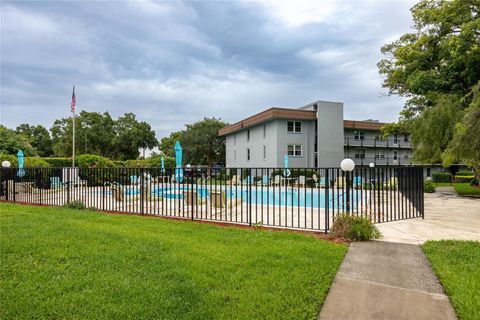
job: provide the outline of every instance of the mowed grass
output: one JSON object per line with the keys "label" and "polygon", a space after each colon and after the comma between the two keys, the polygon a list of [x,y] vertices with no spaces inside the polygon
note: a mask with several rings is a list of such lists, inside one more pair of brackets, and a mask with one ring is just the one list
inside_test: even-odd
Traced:
{"label": "mowed grass", "polygon": [[480,300],[479,296],[480,290],[480,277],[479,273],[480,263],[480,242],[476,241],[462,241],[446,240],[444,241],[428,241],[423,245],[423,249],[432,265],[434,271],[439,278],[454,307],[459,319],[468,320],[480,319]]}
{"label": "mowed grass", "polygon": [[455,183],[453,186],[455,190],[459,195],[464,196],[475,196],[480,197],[480,188],[478,187],[471,186],[470,183]]}
{"label": "mowed grass", "polygon": [[0,204],[0,318],[144,319],[315,319],[346,251],[346,246],[323,241],[307,235],[263,230],[250,230],[135,216],[105,214],[96,212],[61,208]]}

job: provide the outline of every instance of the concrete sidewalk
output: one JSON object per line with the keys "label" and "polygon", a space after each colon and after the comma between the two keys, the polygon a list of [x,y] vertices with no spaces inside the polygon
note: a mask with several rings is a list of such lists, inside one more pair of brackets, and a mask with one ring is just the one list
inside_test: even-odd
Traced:
{"label": "concrete sidewalk", "polygon": [[425,194],[425,219],[410,219],[379,224],[377,226],[383,235],[383,241],[416,244],[421,244],[428,240],[452,239],[465,240],[476,240],[480,241],[480,199],[458,197],[452,187],[445,187],[443,188],[437,188],[437,192],[433,194]]}
{"label": "concrete sidewalk", "polygon": [[349,250],[336,276],[318,319],[325,320],[398,319],[398,320],[423,319],[440,320],[457,318],[448,298],[444,293],[442,287],[433,272],[421,249],[418,245],[385,242],[372,241],[352,243]]}

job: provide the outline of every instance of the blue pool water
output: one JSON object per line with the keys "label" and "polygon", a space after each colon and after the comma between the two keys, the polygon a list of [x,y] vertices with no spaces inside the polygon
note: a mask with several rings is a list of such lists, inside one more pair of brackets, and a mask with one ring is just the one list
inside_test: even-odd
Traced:
{"label": "blue pool water", "polygon": [[[245,203],[250,203],[260,205],[292,206],[297,207],[320,208],[325,208],[326,192],[324,189],[300,189],[284,188],[254,189],[222,187],[217,189],[213,188],[210,190],[219,192],[221,191],[226,192],[227,202],[231,199],[241,200]],[[152,189],[152,195],[169,199],[183,199],[183,191],[191,189],[184,187],[171,188],[156,188]],[[328,195],[329,203],[329,207],[341,207],[346,199],[345,194],[330,190]],[[198,188],[197,193],[200,198],[205,199],[209,197],[210,188]],[[128,195],[140,195],[139,188],[126,188],[124,192]],[[350,197],[350,202],[353,210],[358,200],[354,191]]]}

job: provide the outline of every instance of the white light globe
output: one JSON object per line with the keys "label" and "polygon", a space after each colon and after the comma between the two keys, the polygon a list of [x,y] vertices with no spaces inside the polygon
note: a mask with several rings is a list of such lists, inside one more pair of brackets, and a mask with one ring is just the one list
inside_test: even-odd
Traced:
{"label": "white light globe", "polygon": [[353,160],[349,158],[347,158],[343,160],[342,161],[340,165],[340,166],[343,171],[347,171],[350,172],[354,170],[355,164]]}
{"label": "white light globe", "polygon": [[188,163],[186,167],[189,169],[191,168],[191,165],[189,164]]}
{"label": "white light globe", "polygon": [[375,166],[375,164],[373,162],[369,164],[370,169],[371,168],[374,168]]}
{"label": "white light globe", "polygon": [[11,163],[8,161],[6,160],[2,162],[2,167],[3,167],[7,168],[11,166]]}

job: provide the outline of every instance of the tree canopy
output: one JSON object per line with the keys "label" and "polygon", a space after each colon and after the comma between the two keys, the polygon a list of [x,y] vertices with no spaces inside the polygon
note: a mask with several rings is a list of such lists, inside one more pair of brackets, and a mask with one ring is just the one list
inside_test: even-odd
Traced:
{"label": "tree canopy", "polygon": [[52,142],[49,132],[46,128],[40,125],[35,126],[27,124],[20,124],[15,130],[18,134],[23,135],[34,149],[39,156],[46,157],[53,155],[53,151]]}
{"label": "tree canopy", "polygon": [[218,136],[218,131],[228,124],[219,119],[213,118],[205,118],[192,124],[187,124],[185,130],[181,131],[173,132],[167,137],[161,138],[161,150],[166,156],[175,157],[174,147],[176,140],[181,141],[183,152],[184,163],[211,165],[225,162],[225,138]]}
{"label": "tree canopy", "polygon": [[[461,145],[452,146],[464,128],[471,128],[471,118],[477,114],[472,109],[475,97],[475,88],[480,82],[480,2],[476,0],[456,0],[452,1],[434,0],[425,0],[420,2],[411,9],[415,32],[406,34],[381,49],[387,57],[378,63],[379,73],[386,77],[382,86],[388,88],[390,94],[399,95],[406,98],[407,102],[400,116],[400,125],[387,127],[385,131],[392,130],[407,129],[411,132],[415,158],[423,162],[435,163],[443,160],[445,165],[452,164],[452,156],[456,160],[467,161]],[[443,156],[448,148],[449,156]]]}

